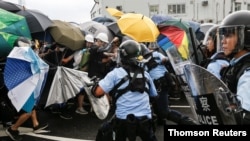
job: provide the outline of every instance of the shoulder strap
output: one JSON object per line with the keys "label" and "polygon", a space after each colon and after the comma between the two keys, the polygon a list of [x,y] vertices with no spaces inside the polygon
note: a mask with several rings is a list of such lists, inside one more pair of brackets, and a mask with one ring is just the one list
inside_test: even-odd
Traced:
{"label": "shoulder strap", "polygon": [[[115,104],[118,98],[125,93],[118,92],[116,96],[115,94],[118,88],[118,87],[130,78],[128,77],[128,75],[125,76],[112,90],[114,89],[114,91],[113,91],[113,97],[114,99],[113,99],[113,102]],[[114,88],[115,88],[115,89]],[[125,89],[126,89],[126,88]]]}
{"label": "shoulder strap", "polygon": [[127,75],[125,76],[121,79],[119,83],[117,83],[114,87],[109,93],[111,94],[115,94],[117,90],[123,83],[129,79],[129,76]]}
{"label": "shoulder strap", "polygon": [[236,77],[237,81],[238,81],[240,77],[244,72],[245,71],[249,69],[250,65],[250,55],[248,55],[244,57],[239,61],[240,66],[239,64],[239,67],[236,69],[239,69],[235,72],[237,72]]}

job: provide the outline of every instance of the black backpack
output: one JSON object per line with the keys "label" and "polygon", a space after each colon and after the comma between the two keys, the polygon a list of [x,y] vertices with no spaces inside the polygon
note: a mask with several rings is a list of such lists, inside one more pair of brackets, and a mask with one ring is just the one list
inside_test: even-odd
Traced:
{"label": "black backpack", "polygon": [[[124,76],[119,83],[115,84],[117,85],[108,93],[113,97],[113,102],[115,106],[115,104],[118,98],[129,90],[133,92],[137,91],[141,93],[143,93],[145,90],[149,95],[149,90],[146,86],[146,83],[148,83],[148,81],[144,74],[144,69],[140,67],[137,68],[132,71],[126,67],[123,67],[126,71],[128,75]],[[123,89],[118,89],[125,81],[129,80],[129,85]]]}

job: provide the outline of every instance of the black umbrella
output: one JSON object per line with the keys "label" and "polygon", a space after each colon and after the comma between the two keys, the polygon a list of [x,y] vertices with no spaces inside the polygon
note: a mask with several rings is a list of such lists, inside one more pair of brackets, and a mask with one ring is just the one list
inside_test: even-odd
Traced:
{"label": "black umbrella", "polygon": [[23,9],[24,8],[20,5],[5,1],[0,0],[0,8],[1,8],[7,11],[13,12],[17,12]]}
{"label": "black umbrella", "polygon": [[124,36],[121,32],[121,31],[117,23],[118,22],[113,22],[107,25],[107,26],[110,31],[115,35],[113,36],[119,36],[120,37]]}
{"label": "black umbrella", "polygon": [[47,28],[53,24],[53,21],[46,15],[36,10],[26,9],[24,10],[22,10],[16,13],[16,14],[21,15],[25,17],[29,27],[31,33],[44,32]]}

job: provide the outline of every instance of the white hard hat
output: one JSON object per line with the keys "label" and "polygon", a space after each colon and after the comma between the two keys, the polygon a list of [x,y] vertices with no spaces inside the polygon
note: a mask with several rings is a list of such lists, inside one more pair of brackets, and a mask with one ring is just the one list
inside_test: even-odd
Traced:
{"label": "white hard hat", "polygon": [[106,43],[110,42],[108,41],[108,37],[106,33],[99,33],[96,37],[96,39],[98,39]]}
{"label": "white hard hat", "polygon": [[88,42],[94,43],[94,39],[93,35],[89,34],[85,36],[85,40]]}

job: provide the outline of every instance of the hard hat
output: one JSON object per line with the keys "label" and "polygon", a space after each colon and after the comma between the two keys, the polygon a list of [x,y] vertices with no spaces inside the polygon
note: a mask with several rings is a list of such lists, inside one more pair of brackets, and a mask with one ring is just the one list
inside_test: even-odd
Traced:
{"label": "hard hat", "polygon": [[99,33],[96,37],[96,39],[98,39],[106,43],[110,42],[108,41],[108,37],[106,33]]}
{"label": "hard hat", "polygon": [[89,34],[85,36],[85,39],[87,42],[94,43],[94,39],[93,35]]}

